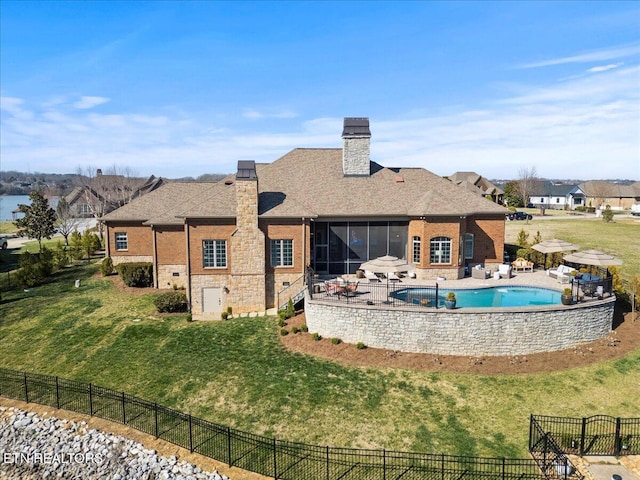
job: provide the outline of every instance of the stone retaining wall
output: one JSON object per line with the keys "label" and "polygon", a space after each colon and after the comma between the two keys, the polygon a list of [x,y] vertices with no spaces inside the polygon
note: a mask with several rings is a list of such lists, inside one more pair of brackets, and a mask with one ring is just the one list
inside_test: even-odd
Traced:
{"label": "stone retaining wall", "polygon": [[386,309],[382,307],[360,305],[350,306],[310,299],[308,293],[305,302],[306,321],[310,332],[317,332],[324,337],[331,338],[336,337],[348,343],[363,342],[366,346],[409,352],[470,356],[486,355],[499,356],[519,355],[560,350],[601,338],[611,332],[615,297],[611,297],[604,300],[568,306],[561,305],[535,308],[470,308],[450,310],[444,309]]}

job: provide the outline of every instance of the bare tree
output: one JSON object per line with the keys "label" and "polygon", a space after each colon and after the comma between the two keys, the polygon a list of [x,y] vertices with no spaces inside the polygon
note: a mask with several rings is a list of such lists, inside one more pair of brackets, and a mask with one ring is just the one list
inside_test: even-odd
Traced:
{"label": "bare tree", "polygon": [[541,182],[537,175],[536,166],[531,166],[529,167],[523,167],[519,169],[518,175],[518,179],[515,186],[518,195],[521,199],[524,207],[526,206],[532,193],[538,188]]}
{"label": "bare tree", "polygon": [[63,196],[58,203],[56,209],[57,222],[56,220],[57,231],[65,237],[65,244],[69,246],[68,237],[73,231],[77,229],[79,223],[78,219],[73,216],[71,209],[71,207]]}
{"label": "bare tree", "polygon": [[[142,184],[142,180],[136,176],[130,167],[119,167],[115,165],[104,172],[100,169],[89,167],[77,169],[77,180],[82,191],[83,197],[92,216],[97,220],[109,212],[126,204],[132,199],[138,187]],[[101,238],[103,233],[101,223],[99,222]]]}

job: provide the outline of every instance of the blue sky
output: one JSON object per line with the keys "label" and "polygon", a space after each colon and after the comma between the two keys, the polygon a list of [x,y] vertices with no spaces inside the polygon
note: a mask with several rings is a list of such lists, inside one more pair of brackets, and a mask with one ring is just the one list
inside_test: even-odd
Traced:
{"label": "blue sky", "polygon": [[372,133],[371,158],[386,166],[417,166],[445,176],[456,171],[475,171],[489,178],[516,178],[522,169],[534,166],[540,177],[581,179],[622,178],[640,180],[640,4],[631,1],[369,2],[230,2],[38,1],[0,1],[0,91],[1,97],[0,170],[71,173],[80,168],[131,167],[136,174],[175,177],[234,172],[239,158],[269,163],[296,147],[341,147],[342,119],[347,116],[369,116]]}

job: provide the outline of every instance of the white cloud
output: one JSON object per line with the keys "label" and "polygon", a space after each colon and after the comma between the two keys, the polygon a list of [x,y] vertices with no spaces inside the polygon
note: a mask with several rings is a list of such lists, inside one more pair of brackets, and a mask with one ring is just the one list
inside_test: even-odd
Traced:
{"label": "white cloud", "polygon": [[255,110],[255,109],[248,108],[243,111],[242,116],[247,119],[254,120],[264,119],[268,118],[285,119],[296,118],[298,115],[294,112],[290,110],[284,110],[271,113],[266,113]]}
{"label": "white cloud", "polygon": [[524,64],[520,65],[519,68],[534,68],[573,63],[581,63],[603,61],[636,55],[640,53],[640,44],[633,44],[629,45],[624,45],[585,53],[577,55]]}
{"label": "white cloud", "polygon": [[105,97],[93,96],[82,96],[79,101],[75,102],[73,106],[78,109],[90,109],[110,101],[110,99]]}
{"label": "white cloud", "polygon": [[587,70],[587,72],[594,73],[602,72],[613,69],[617,68],[623,65],[622,61],[621,63],[614,64],[610,64],[606,65],[593,67]]}

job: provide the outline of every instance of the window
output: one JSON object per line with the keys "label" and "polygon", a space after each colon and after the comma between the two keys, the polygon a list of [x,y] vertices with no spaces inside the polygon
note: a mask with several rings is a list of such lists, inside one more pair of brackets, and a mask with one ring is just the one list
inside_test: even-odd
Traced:
{"label": "window", "polygon": [[125,232],[116,232],[115,235],[115,244],[116,250],[128,250],[128,240],[127,233]]}
{"label": "window", "polygon": [[474,235],[472,234],[466,233],[464,239],[464,258],[467,259],[473,259],[474,255]]}
{"label": "window", "polygon": [[226,268],[227,264],[226,240],[203,240],[203,268]]}
{"label": "window", "polygon": [[430,262],[433,264],[447,264],[451,263],[451,239],[448,237],[436,237],[431,239],[430,246]]}
{"label": "window", "polygon": [[81,214],[89,214],[91,213],[91,209],[89,205],[87,204],[78,204],[78,213]]}
{"label": "window", "polygon": [[293,266],[293,239],[280,239],[271,241],[271,266],[274,267]]}
{"label": "window", "polygon": [[421,253],[421,240],[419,236],[414,236],[412,242],[412,259],[413,263],[420,263]]}

